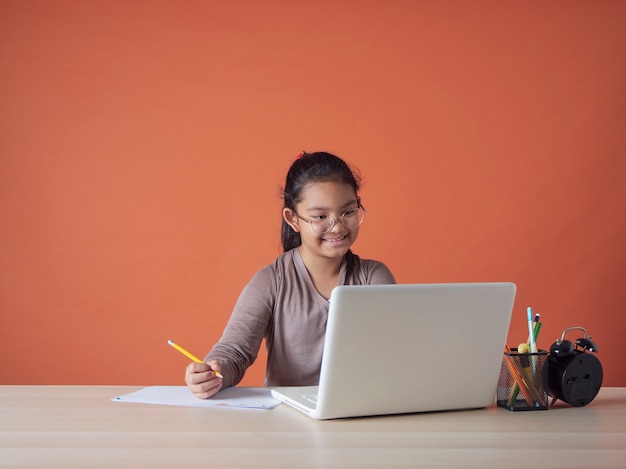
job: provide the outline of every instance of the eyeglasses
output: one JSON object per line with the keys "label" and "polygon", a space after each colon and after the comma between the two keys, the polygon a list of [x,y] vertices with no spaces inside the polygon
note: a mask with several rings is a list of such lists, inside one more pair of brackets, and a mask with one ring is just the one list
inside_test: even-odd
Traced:
{"label": "eyeglasses", "polygon": [[356,228],[363,222],[366,212],[361,206],[342,213],[340,217],[329,217],[326,215],[313,216],[313,220],[306,219],[299,215],[297,212],[293,211],[296,216],[303,221],[310,224],[311,228],[316,232],[321,234],[329,232],[333,229],[337,220],[341,222],[343,226],[350,230]]}

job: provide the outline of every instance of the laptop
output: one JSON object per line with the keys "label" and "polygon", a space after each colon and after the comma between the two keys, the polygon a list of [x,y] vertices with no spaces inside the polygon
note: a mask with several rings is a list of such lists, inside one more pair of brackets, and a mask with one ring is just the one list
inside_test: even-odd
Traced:
{"label": "laptop", "polygon": [[316,419],[325,419],[480,408],[487,407],[495,401],[496,389],[516,291],[515,283],[492,283],[414,284],[337,286],[331,294],[319,385],[274,387],[271,391],[273,397],[290,405]]}

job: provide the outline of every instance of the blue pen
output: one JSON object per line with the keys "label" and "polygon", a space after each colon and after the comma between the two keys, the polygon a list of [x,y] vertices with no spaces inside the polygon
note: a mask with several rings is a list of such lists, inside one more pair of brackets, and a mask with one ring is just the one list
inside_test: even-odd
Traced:
{"label": "blue pen", "polygon": [[[534,334],[533,319],[532,308],[527,306],[527,319],[529,332],[530,344],[530,353],[537,353],[538,351]],[[536,357],[531,355],[531,365],[533,376],[536,376],[537,368]]]}
{"label": "blue pen", "polygon": [[536,343],[534,334],[533,319],[532,308],[528,306],[527,311],[527,317],[529,333],[529,337],[530,343],[529,342],[531,354],[532,353],[537,353],[538,351]]}

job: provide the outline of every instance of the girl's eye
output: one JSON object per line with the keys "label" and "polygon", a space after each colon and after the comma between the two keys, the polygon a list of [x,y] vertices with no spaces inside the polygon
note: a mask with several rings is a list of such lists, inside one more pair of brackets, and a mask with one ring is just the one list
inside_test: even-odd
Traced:
{"label": "girl's eye", "polygon": [[315,220],[325,220],[327,217],[327,215],[315,215],[311,217]]}
{"label": "girl's eye", "polygon": [[356,209],[347,210],[349,211],[344,212],[343,216],[352,216],[356,214],[358,210],[358,209],[354,208]]}

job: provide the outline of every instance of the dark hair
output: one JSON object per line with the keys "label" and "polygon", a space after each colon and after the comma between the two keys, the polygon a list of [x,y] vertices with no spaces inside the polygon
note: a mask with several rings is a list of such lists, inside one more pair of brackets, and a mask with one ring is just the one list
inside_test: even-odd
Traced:
{"label": "dark hair", "polygon": [[[301,200],[303,187],[307,184],[314,182],[336,182],[349,184],[357,194],[360,186],[360,178],[341,158],[326,152],[316,152],[312,153],[302,153],[293,163],[288,171],[283,192],[284,207],[295,211],[297,205]],[[281,230],[281,242],[285,252],[301,245],[301,238],[300,233],[295,232],[283,218]]]}

